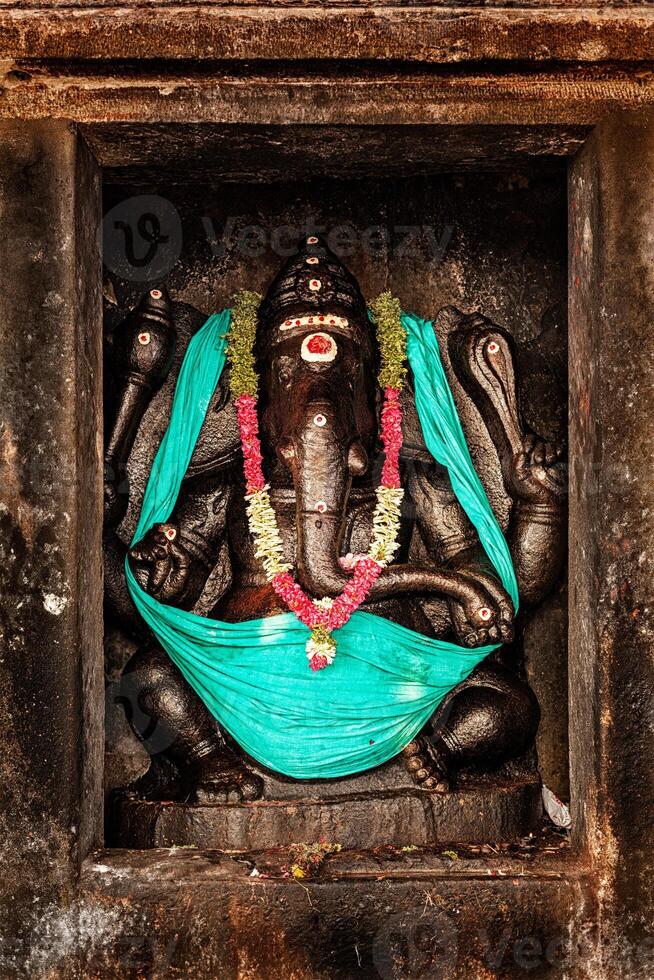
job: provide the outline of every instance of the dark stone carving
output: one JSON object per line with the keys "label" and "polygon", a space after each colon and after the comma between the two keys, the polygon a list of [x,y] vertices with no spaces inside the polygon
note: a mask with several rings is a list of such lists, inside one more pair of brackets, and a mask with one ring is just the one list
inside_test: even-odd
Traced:
{"label": "dark stone carving", "polygon": [[153,289],[144,298],[137,309],[125,321],[113,339],[112,359],[115,376],[121,386],[121,392],[105,452],[105,514],[109,523],[116,525],[124,517],[128,501],[127,462],[142,415],[156,389],[165,379],[171,367],[175,348],[175,331],[171,315],[171,303],[164,289]]}
{"label": "dark stone carving", "polygon": [[[509,598],[490,573],[473,529],[456,500],[444,470],[434,462],[424,445],[409,383],[406,389],[403,476],[406,498],[399,556],[380,578],[366,608],[429,635],[454,639],[471,647],[504,639],[505,645],[448,695],[426,728],[404,751],[403,761],[414,782],[423,789],[447,793],[461,769],[491,770],[523,753],[533,743],[539,716],[537,700],[515,666],[513,634],[522,630],[529,608],[539,603],[559,575],[564,554],[564,482],[560,447],[543,441],[525,428],[519,408],[511,337],[480,314],[465,315],[449,307],[439,313],[434,325],[448,338],[445,352],[474,409],[463,424],[486,428],[498,452],[501,471],[481,473],[486,482],[501,481],[512,503],[508,534],[523,606],[515,623]],[[317,596],[338,594],[345,583],[338,555],[368,550],[379,453],[377,420],[376,357],[364,303],[357,282],[322,242],[303,246],[276,279],[262,305],[258,345],[261,382],[260,419],[266,469],[286,551],[305,590]],[[147,461],[129,456],[139,424],[146,426],[153,452],[167,419],[143,414],[152,394],[170,368],[174,339],[172,307],[163,290],[150,293],[115,332],[112,357],[119,383],[106,454],[112,476],[107,495],[107,598],[114,617],[143,642],[124,670],[123,695],[133,728],[152,753],[151,769],[131,788],[142,799],[179,798],[198,803],[258,799],[265,782],[247,763],[167,657],[143,631],[132,610],[120,570],[126,546],[115,530],[125,510],[124,471],[147,468]],[[226,376],[216,392],[171,521],[178,535],[170,542],[162,525],[154,528],[130,555],[140,584],[163,601],[233,622],[283,612],[255,557],[246,523],[237,428]],[[340,348],[335,363],[308,363],[297,356],[302,337],[316,329],[308,325],[280,335],[279,320],[323,310],[324,293],[329,293],[329,312],[348,318],[349,327],[329,326]],[[309,288],[306,258],[319,256],[321,295]],[[334,423],[316,435],[310,420],[327,407]],[[490,621],[481,624],[475,612],[481,604],[492,609]],[[203,321],[197,311],[190,311],[191,332]],[[326,515],[314,511],[317,499],[329,503]]]}

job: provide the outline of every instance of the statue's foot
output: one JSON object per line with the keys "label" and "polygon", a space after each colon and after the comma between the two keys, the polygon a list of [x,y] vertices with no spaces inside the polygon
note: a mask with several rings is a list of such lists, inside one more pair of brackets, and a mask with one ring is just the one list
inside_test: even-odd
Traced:
{"label": "statue's foot", "polygon": [[234,753],[224,751],[205,757],[197,763],[189,787],[189,802],[198,804],[229,803],[258,800],[263,792],[263,779],[251,771]]}
{"label": "statue's foot", "polygon": [[434,743],[424,736],[419,736],[406,746],[402,753],[405,765],[414,782],[422,788],[441,793],[447,793],[451,787],[451,778],[449,773],[444,751],[439,750],[438,743]]}
{"label": "statue's foot", "polygon": [[123,792],[130,796],[143,800],[172,800],[180,798],[182,791],[181,781],[179,772],[172,762],[162,756],[151,757],[149,769],[143,775],[127,786]]}

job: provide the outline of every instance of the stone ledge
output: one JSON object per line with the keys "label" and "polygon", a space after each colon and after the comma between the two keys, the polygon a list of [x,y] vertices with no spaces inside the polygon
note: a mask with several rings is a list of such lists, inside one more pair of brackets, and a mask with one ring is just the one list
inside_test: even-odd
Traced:
{"label": "stone ledge", "polygon": [[110,806],[109,820],[112,842],[124,847],[155,848],[190,846],[238,851],[262,850],[270,847],[313,842],[323,839],[340,844],[346,849],[369,848],[393,844],[397,847],[429,845],[437,842],[494,843],[514,840],[536,830],[542,819],[541,784],[536,777],[458,790],[444,795],[417,789],[403,789],[345,794],[331,797],[258,801],[240,804],[192,805],[176,802],[145,802],[116,794]]}
{"label": "stone ledge", "polygon": [[380,6],[373,10],[359,7],[251,5],[246,7],[166,5],[155,3],[142,7],[81,7],[72,15],[63,8],[0,7],[0,58],[96,59],[169,58],[248,60],[363,59],[403,60],[445,64],[483,60],[578,61],[589,63],[615,60],[642,61],[654,57],[654,11],[640,8],[525,8],[482,9],[475,7]]}
{"label": "stone ledge", "polygon": [[[444,848],[442,844],[420,847],[390,845],[376,848],[346,849],[328,854],[321,863],[318,872],[306,879],[315,884],[328,881],[358,881],[440,879],[452,880],[498,878],[540,880],[585,880],[591,872],[587,860],[575,852],[566,833],[556,829],[544,818],[535,832],[509,843],[481,844],[456,843]],[[198,885],[224,880],[239,881],[253,878],[286,881],[293,848],[287,846],[240,852],[228,851],[224,849],[173,846],[168,848],[138,849],[119,847],[105,848],[90,856],[83,866],[82,883],[84,888],[96,887],[113,891],[120,890],[120,882],[131,881],[135,888],[149,881],[164,890],[167,882],[188,882]]]}
{"label": "stone ledge", "polygon": [[336,980],[420,977],[468,978],[588,976],[595,952],[595,894],[592,880],[572,854],[515,850],[508,854],[451,858],[427,851],[382,853],[341,852],[328,858],[317,880],[284,878],[273,867],[288,859],[288,853],[231,856],[215,851],[103,851],[85,865],[79,906],[89,921],[108,925],[90,936],[77,958],[78,975],[123,977],[156,976],[207,978],[265,977],[269,980],[296,977]]}
{"label": "stone ledge", "polygon": [[[521,71],[518,65],[503,73],[485,69],[441,72],[411,67],[405,71],[378,63],[374,71],[351,65],[332,76],[315,64],[290,72],[287,65],[248,66],[248,72],[210,63],[190,67],[173,61],[155,64],[149,72],[138,59],[125,63],[42,63],[32,59],[21,64],[8,60],[0,64],[0,118],[59,118],[90,124],[144,123],[188,126],[194,124],[415,126],[419,125],[458,126],[592,126],[612,112],[645,110],[654,104],[654,73],[644,65],[636,77],[621,66],[588,66]],[[551,129],[545,136],[540,152],[546,151],[552,137]]]}

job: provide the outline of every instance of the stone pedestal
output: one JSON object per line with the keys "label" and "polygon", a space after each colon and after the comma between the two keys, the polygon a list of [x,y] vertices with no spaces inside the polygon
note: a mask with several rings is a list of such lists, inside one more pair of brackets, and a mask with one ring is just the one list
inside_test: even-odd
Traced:
{"label": "stone pedestal", "polygon": [[531,776],[463,780],[459,789],[444,795],[414,788],[401,762],[391,762],[370,773],[327,783],[280,781],[264,775],[266,783],[264,799],[250,803],[195,806],[179,802],[146,802],[132,799],[118,792],[113,795],[107,813],[110,842],[123,847],[146,848],[181,846],[205,848],[217,847],[225,851],[256,851],[302,843],[311,844],[323,839],[353,850],[386,846],[428,846],[453,842],[488,843],[511,842],[540,829],[543,816],[540,778],[535,774]]}
{"label": "stone pedestal", "polygon": [[142,852],[114,850],[87,864],[82,882],[83,902],[91,907],[120,910],[120,930],[110,922],[102,941],[82,947],[75,964],[82,976],[179,976],[210,980],[245,976],[270,980],[315,980],[378,980],[549,977],[586,977],[595,942],[594,930],[581,927],[593,914],[593,889],[587,877],[554,845],[546,855],[520,846],[508,853],[497,846],[476,854],[464,848],[432,851],[411,848],[334,854],[324,862],[317,877],[293,877],[293,855],[288,850],[237,856],[191,849]]}

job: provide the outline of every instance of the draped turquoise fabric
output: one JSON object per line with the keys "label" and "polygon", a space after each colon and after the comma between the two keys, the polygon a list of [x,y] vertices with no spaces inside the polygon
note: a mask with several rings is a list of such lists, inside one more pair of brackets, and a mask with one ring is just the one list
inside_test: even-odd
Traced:
{"label": "draped turquoise fabric", "polygon": [[[448,642],[431,639],[377,616],[358,611],[335,635],[339,649],[333,665],[315,674],[308,667],[305,646],[310,632],[291,613],[234,624],[209,619],[160,603],[139,587],[126,560],[126,580],[136,607],[172,660],[218,721],[254,759],[274,770],[296,778],[333,778],[366,770],[393,758],[420,730],[449,691],[464,679],[495,646],[471,650]],[[473,466],[443,368],[432,324],[405,313],[402,318],[408,337],[408,355],[415,379],[416,403],[427,447],[437,461],[447,467],[455,494],[479,533],[481,544],[518,609],[517,585],[508,547]],[[177,381],[169,426],[155,457],[132,544],[140,540],[155,523],[166,521],[171,515],[208,406],[223,369],[230,312],[213,315],[190,341]]]}

